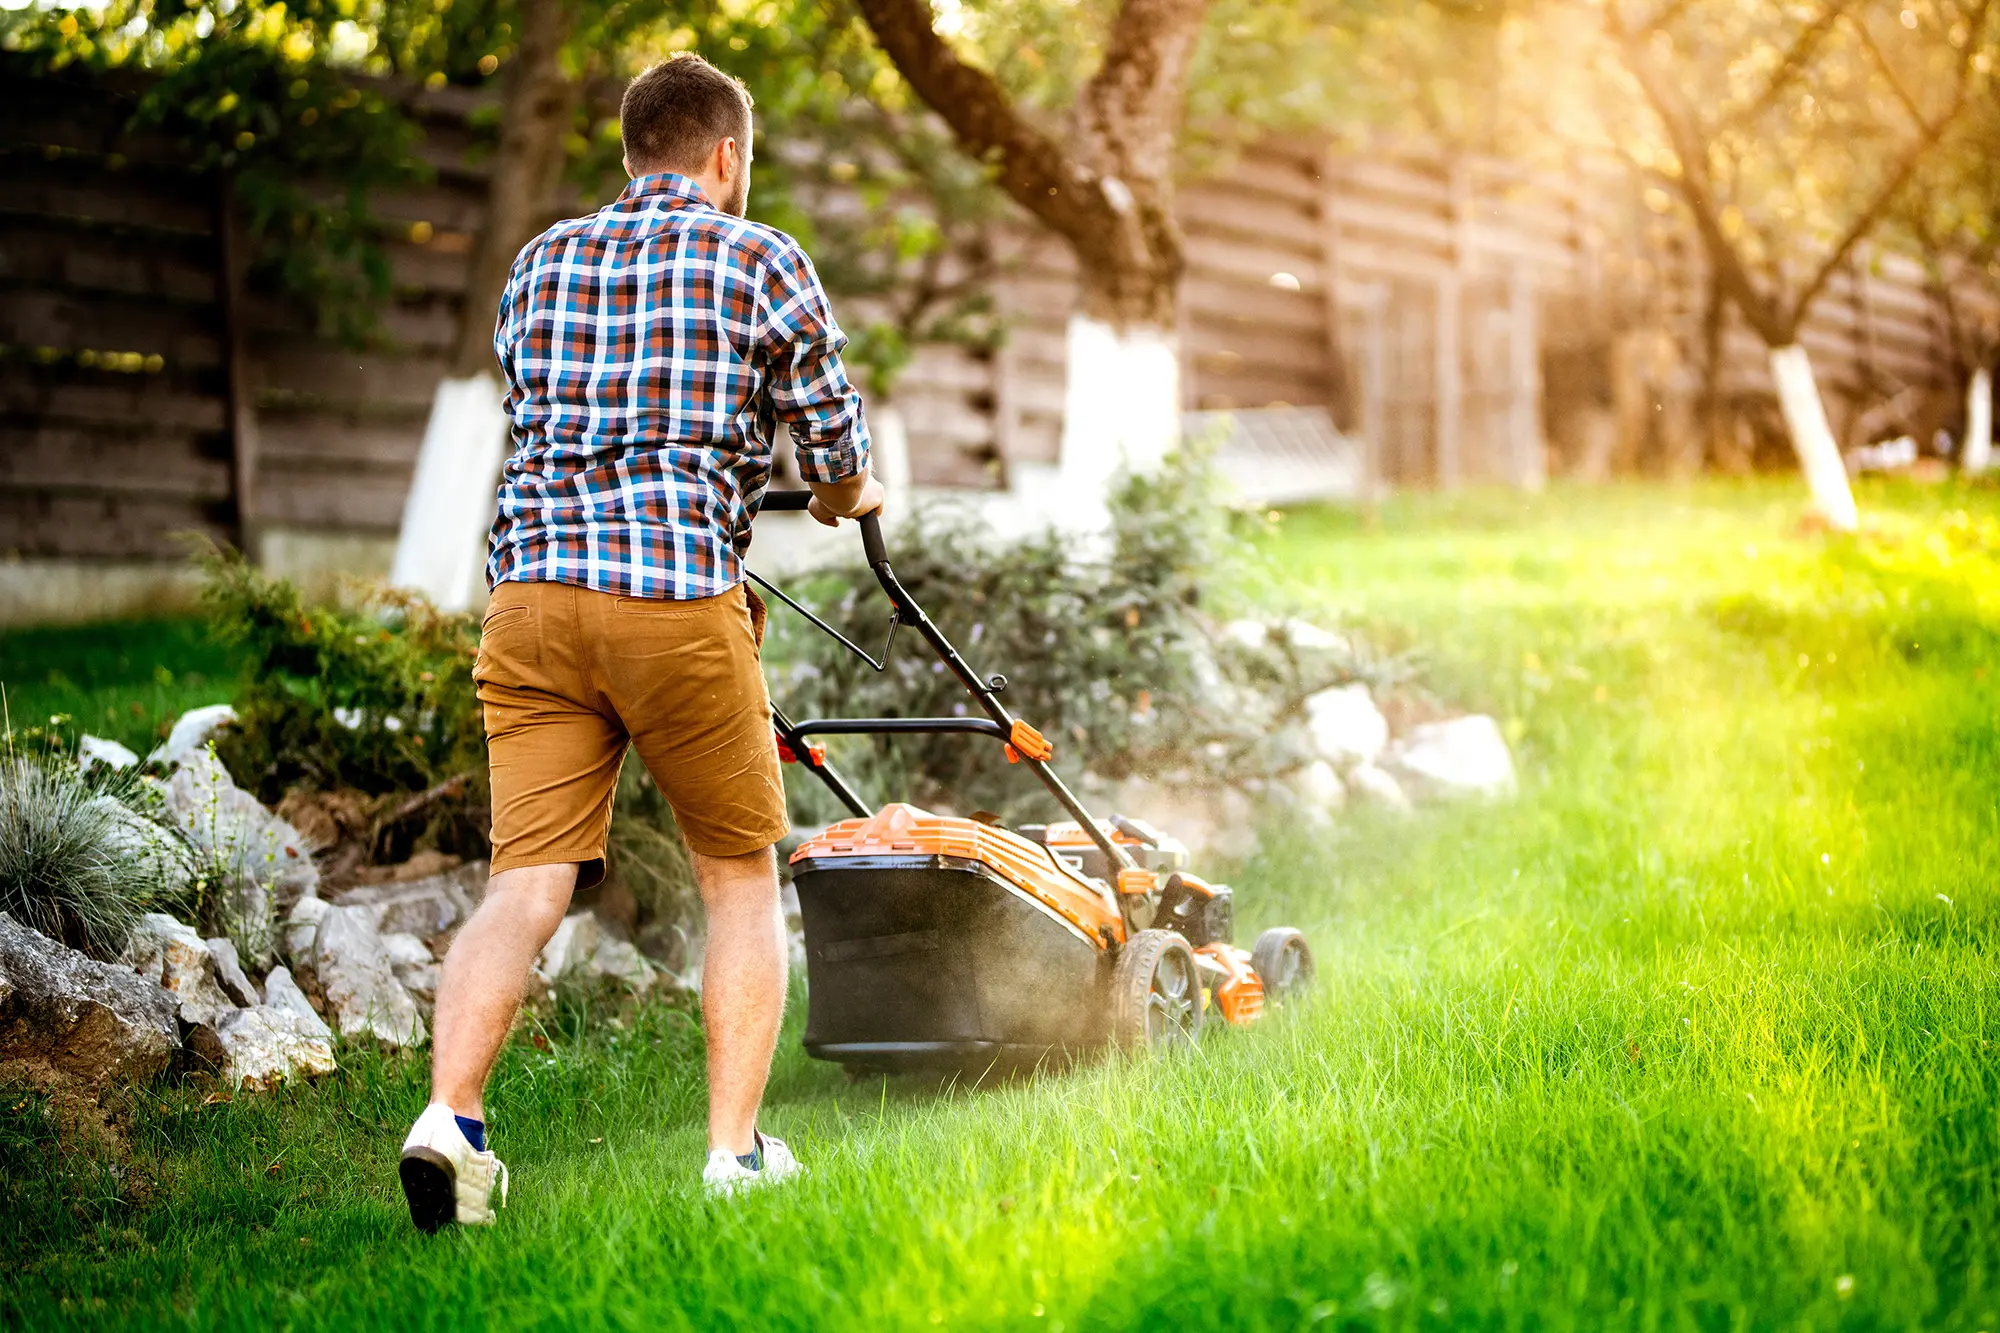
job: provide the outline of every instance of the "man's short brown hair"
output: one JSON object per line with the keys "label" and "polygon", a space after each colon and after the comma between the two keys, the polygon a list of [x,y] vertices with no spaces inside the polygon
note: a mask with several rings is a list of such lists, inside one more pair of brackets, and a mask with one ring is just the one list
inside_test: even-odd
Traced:
{"label": "man's short brown hair", "polygon": [[693,173],[703,170],[715,145],[724,138],[734,138],[746,159],[750,148],[752,98],[745,85],[692,52],[680,52],[642,72],[628,84],[621,103],[621,133],[626,159],[636,173],[665,170]]}

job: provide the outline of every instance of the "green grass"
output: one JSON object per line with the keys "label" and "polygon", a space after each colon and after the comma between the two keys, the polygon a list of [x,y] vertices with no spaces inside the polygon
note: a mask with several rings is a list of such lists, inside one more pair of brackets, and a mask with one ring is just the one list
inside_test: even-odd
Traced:
{"label": "green grass", "polygon": [[234,683],[226,651],[208,639],[200,620],[182,619],[119,625],[113,633],[98,625],[0,631],[0,689],[4,689],[8,715],[14,728],[45,725],[52,715],[69,715],[71,729],[123,742],[142,754],[164,737],[174,718],[189,708],[230,700]]}
{"label": "green grass", "polygon": [[341,1078],[284,1096],[202,1106],[199,1090],[170,1090],[136,1110],[130,1174],[52,1157],[31,1105],[1,1121],[0,1319],[28,1327],[1067,1328],[2000,1328],[2000,975],[1995,968],[2000,666],[2000,507],[1987,492],[1870,491],[1874,530],[1857,541],[1798,534],[1791,489],[1714,488],[1399,501],[1372,520],[1303,512],[1274,527],[1233,596],[1345,617],[1397,646],[1420,646],[1441,694],[1494,712],[1517,738],[1525,785],[1514,803],[1349,820],[1339,838],[1276,838],[1234,877],[1246,926],[1302,925],[1321,956],[1318,1002],[1296,1018],[1213,1038],[1187,1060],[1106,1064],[978,1092],[897,1081],[850,1086],[786,1042],[766,1123],[799,1147],[814,1174],[789,1190],[718,1207],[694,1191],[702,1141],[698,1038],[685,1016],[650,1008],[612,1025],[562,1016],[507,1051],[490,1102],[497,1147],[514,1168],[513,1200],[495,1231],[424,1239],[408,1230],[391,1161],[425,1086],[417,1065],[353,1057]]}

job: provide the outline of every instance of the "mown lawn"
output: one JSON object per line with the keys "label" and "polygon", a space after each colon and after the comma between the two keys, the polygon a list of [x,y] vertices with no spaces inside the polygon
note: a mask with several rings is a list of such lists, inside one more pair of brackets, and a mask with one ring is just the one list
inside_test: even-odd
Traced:
{"label": "mown lawn", "polygon": [[1395,646],[1421,646],[1440,694],[1499,715],[1518,740],[1525,790],[1511,805],[1352,819],[1338,838],[1279,837],[1233,875],[1246,928],[1298,923],[1320,951],[1321,993],[1296,1019],[1209,1040],[1190,1059],[1101,1065],[985,1091],[881,1081],[851,1086],[786,1042],[767,1123],[801,1150],[813,1174],[796,1188],[717,1206],[695,1192],[702,1145],[697,1035],[686,1017],[661,1008],[587,1025],[569,1010],[509,1049],[490,1102],[498,1149],[514,1168],[512,1203],[495,1231],[424,1238],[410,1232],[394,1182],[393,1153],[425,1089],[420,1067],[354,1056],[341,1078],[284,1096],[203,1106],[200,1090],[167,1090],[137,1108],[125,1175],[51,1159],[32,1106],[0,1113],[0,1321],[24,1327],[767,1329],[925,1326],[1091,1328],[2000,1328],[2000,977],[1995,970],[2000,667],[2000,505],[1990,492],[1878,490],[1863,495],[1875,529],[1857,541],[1799,533],[1793,488],[1710,488],[1399,501],[1373,520],[1300,512],[1275,526],[1236,585],[1240,598],[1345,616]]}

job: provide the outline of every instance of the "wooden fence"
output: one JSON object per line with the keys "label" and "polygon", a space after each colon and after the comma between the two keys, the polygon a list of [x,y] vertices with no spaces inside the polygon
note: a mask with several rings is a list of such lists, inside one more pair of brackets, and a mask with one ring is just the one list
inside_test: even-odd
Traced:
{"label": "wooden fence", "polygon": [[[244,288],[242,248],[216,180],[193,175],[169,144],[126,133],[132,89],[110,81],[9,72],[10,96],[0,119],[0,483],[0,553],[23,559],[159,560],[177,554],[177,532],[387,541],[398,524],[427,410],[454,330],[472,241],[483,221],[483,172],[468,163],[470,97],[455,91],[403,93],[424,126],[435,183],[373,201],[388,224],[397,295],[381,316],[394,350],[357,353],[319,335],[295,304]],[[1182,193],[1189,262],[1181,334],[1187,409],[1330,406],[1366,444],[1371,477],[1398,485],[1537,484],[1550,466],[1591,473],[1640,465],[1692,400],[1706,275],[1683,224],[1619,172],[1585,165],[1557,173],[1415,147],[1343,156],[1309,144],[1272,142]],[[1000,486],[1011,464],[1055,462],[1062,433],[1066,324],[1077,302],[1074,261],[1055,239],[1017,224],[995,239],[1005,256],[994,294],[1010,330],[999,349],[922,346],[897,387],[919,485]],[[1862,256],[1821,298],[1805,331],[1840,431],[1867,405],[1906,387],[1947,386],[1956,376],[1916,264],[1885,254]],[[1735,322],[1726,341],[1724,392],[1752,409],[1769,394],[1762,351]]]}

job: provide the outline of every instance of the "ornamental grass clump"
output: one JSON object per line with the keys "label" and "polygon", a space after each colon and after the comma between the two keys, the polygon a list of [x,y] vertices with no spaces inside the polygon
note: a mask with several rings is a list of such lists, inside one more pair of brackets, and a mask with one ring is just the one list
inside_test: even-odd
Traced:
{"label": "ornamental grass clump", "polygon": [[176,832],[158,821],[158,797],[131,772],[117,772],[100,765],[81,769],[43,736],[8,733],[0,750],[0,909],[48,937],[101,958],[115,957],[141,914],[173,904],[184,890],[190,860]]}

